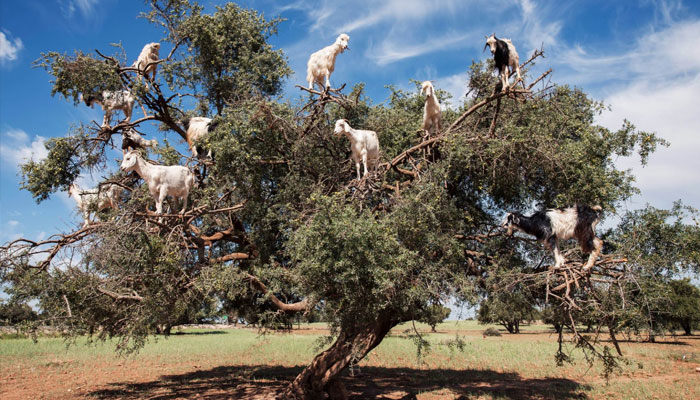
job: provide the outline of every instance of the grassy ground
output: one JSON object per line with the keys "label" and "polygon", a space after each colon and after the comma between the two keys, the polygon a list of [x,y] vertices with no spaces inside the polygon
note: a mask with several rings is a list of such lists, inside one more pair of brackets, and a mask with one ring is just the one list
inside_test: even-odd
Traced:
{"label": "grassy ground", "polygon": [[[586,398],[634,399],[700,399],[700,374],[694,371],[700,364],[700,337],[667,337],[657,344],[626,342],[621,344],[627,360],[621,372],[606,383],[597,367],[589,368],[580,353],[573,351],[574,364],[557,368],[553,358],[557,338],[545,325],[526,326],[520,335],[504,334],[500,337],[483,337],[481,333],[488,327],[468,321],[442,323],[433,334],[427,326],[417,325],[431,345],[431,352],[419,361],[413,339],[405,332],[411,325],[400,326],[360,363],[357,376],[346,376],[343,380],[354,398],[437,399],[448,398],[524,399],[533,398],[573,399]],[[41,338],[37,344],[28,339],[0,339],[0,399],[49,398],[160,398],[270,398],[287,384],[314,356],[326,331],[324,324],[306,324],[290,333],[279,333],[260,336],[257,331],[246,329],[209,330],[189,329],[169,337],[151,340],[136,356],[122,357],[115,355],[113,343],[90,345],[83,339],[69,349],[61,338]],[[458,336],[464,343],[463,352],[449,345]]]}

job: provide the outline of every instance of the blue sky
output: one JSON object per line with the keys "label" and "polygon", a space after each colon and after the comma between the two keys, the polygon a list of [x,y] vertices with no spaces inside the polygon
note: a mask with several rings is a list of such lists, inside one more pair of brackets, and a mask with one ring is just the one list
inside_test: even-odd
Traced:
{"label": "blue sky", "polygon": [[[271,43],[283,49],[295,74],[285,83],[286,97],[297,97],[296,84],[304,84],[306,64],[309,54],[332,42],[342,31],[350,35],[350,51],[339,56],[331,84],[366,82],[368,93],[375,103],[386,101],[389,92],[384,85],[412,88],[409,79],[435,80],[435,86],[453,93],[452,105],[460,102],[466,92],[467,70],[472,61],[487,59],[489,52],[482,52],[484,36],[494,32],[499,36],[512,38],[523,60],[542,45],[547,55],[532,71],[532,76],[552,66],[555,82],[579,86],[612,108],[599,118],[599,123],[615,130],[626,117],[640,129],[654,131],[672,143],[651,156],[648,167],[640,168],[637,157],[618,159],[619,167],[634,169],[642,193],[625,204],[632,210],[648,204],[668,208],[676,198],[700,208],[700,132],[700,46],[700,2],[664,1],[583,1],[557,2],[526,0],[482,0],[289,1],[243,1],[238,4],[263,11],[267,17],[280,15],[285,19]],[[145,8],[143,2],[108,0],[11,0],[0,3],[0,243],[22,235],[37,238],[76,228],[81,222],[71,199],[61,192],[38,206],[27,192],[18,190],[18,163],[28,157],[40,158],[46,154],[42,144],[46,138],[65,135],[73,123],[101,121],[102,111],[50,96],[49,74],[30,65],[43,51],[71,52],[75,49],[112,51],[108,43],[121,42],[131,63],[145,43],[162,39],[162,31],[136,16]],[[97,172],[80,179],[86,187],[108,173]],[[121,152],[110,153],[109,169],[116,170]],[[147,134],[162,141],[164,135],[147,126]],[[203,1],[209,11],[221,2]],[[164,44],[161,54],[167,54],[171,46]],[[137,106],[133,117],[143,115]]]}

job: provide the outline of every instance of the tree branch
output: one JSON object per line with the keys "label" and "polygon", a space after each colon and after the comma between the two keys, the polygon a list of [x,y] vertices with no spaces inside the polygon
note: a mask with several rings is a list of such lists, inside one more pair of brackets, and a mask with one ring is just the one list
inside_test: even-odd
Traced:
{"label": "tree branch", "polygon": [[307,298],[295,303],[285,303],[280,300],[272,293],[269,290],[264,283],[263,283],[256,277],[248,273],[246,279],[248,279],[253,286],[259,291],[264,294],[267,295],[271,302],[280,310],[287,313],[298,312],[307,310],[308,306],[309,306]]}

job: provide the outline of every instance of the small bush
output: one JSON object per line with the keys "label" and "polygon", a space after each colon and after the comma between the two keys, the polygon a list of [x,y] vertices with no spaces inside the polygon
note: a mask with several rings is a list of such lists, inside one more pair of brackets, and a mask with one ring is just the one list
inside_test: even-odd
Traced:
{"label": "small bush", "polygon": [[483,332],[483,336],[501,336],[501,333],[496,328],[490,327]]}
{"label": "small bush", "polygon": [[669,355],[669,358],[675,361],[688,362],[697,363],[695,362],[700,362],[700,353],[690,352],[683,352],[681,353],[673,353]]}

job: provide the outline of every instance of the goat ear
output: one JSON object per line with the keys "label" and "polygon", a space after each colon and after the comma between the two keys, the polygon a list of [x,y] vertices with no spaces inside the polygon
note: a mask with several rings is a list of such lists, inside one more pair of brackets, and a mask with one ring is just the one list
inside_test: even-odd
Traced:
{"label": "goat ear", "polygon": [[517,215],[512,215],[512,222],[515,224],[519,224],[519,219]]}

